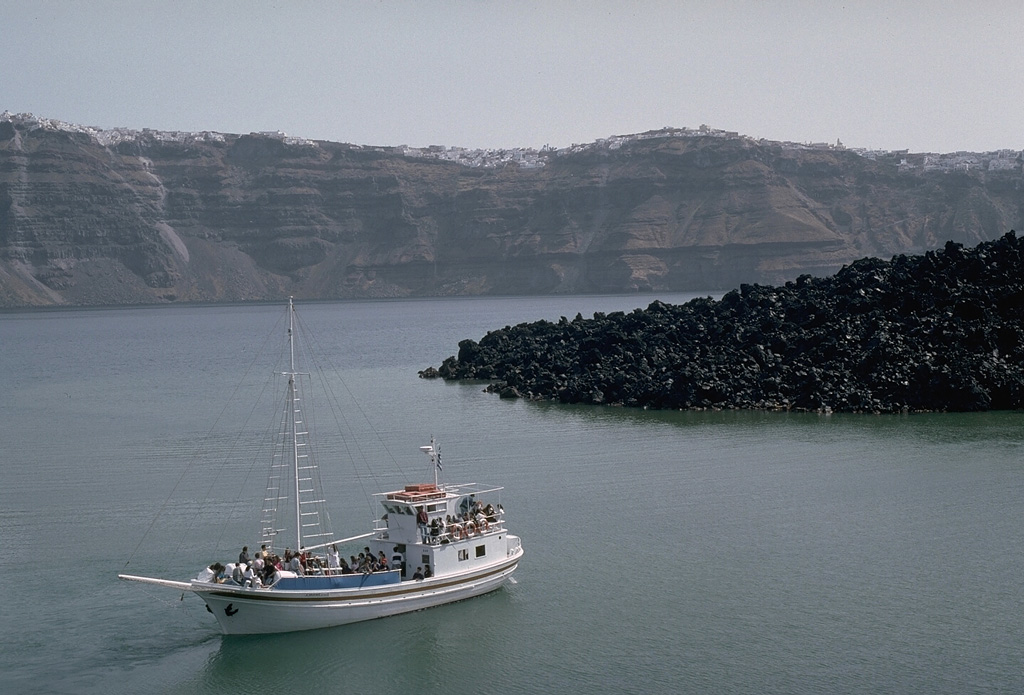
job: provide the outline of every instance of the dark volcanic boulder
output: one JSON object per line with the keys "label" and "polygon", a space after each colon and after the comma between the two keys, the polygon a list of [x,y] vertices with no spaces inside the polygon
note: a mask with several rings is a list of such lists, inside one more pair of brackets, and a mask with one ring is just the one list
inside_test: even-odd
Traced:
{"label": "dark volcanic boulder", "polygon": [[677,306],[654,302],[647,309],[532,323],[491,331],[479,341],[460,341],[458,356],[446,358],[437,373],[444,379],[484,379],[499,382],[491,389],[506,397],[550,399],[570,403],[616,404],[657,408],[749,408],[871,412],[1019,409],[1024,405],[1024,242],[1012,231],[999,239],[970,248],[949,241],[944,249],[919,256],[896,256],[890,261],[865,258],[824,279],[805,275],[782,286],[742,285],[719,300],[699,299]]}

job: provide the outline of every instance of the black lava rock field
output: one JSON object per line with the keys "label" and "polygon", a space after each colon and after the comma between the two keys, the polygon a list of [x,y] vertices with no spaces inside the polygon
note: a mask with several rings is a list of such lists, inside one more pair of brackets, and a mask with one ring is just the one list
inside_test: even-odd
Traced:
{"label": "black lava rock field", "polygon": [[704,297],[676,306],[654,301],[646,309],[523,324],[489,332],[480,341],[462,340],[457,355],[420,374],[452,380],[486,380],[500,396],[665,409],[776,409],[831,412],[888,412],[1008,410],[1024,408],[1024,240],[1011,233],[969,249],[950,241],[943,249],[918,256],[899,255],[888,261],[866,257],[823,279],[806,275],[779,287],[743,285],[717,301]]}

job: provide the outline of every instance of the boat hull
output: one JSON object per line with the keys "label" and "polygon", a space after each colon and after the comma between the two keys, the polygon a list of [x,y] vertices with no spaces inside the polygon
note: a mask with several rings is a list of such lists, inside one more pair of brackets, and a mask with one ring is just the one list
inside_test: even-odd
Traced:
{"label": "boat hull", "polygon": [[223,634],[262,634],[310,630],[336,626],[416,611],[481,595],[497,589],[514,572],[522,555],[520,547],[517,552],[500,562],[469,572],[372,588],[328,590],[324,591],[251,589],[199,582],[192,582],[192,590],[199,595],[216,618]]}

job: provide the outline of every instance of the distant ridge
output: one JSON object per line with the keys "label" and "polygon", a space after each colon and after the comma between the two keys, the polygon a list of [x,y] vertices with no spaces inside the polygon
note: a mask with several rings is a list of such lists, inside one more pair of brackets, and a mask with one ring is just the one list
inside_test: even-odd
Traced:
{"label": "distant ridge", "polygon": [[[630,142],[671,137],[711,137],[746,140],[790,149],[809,150],[846,150],[870,159],[900,157],[905,169],[920,166],[927,169],[967,170],[971,167],[1012,169],[1014,164],[1020,169],[1022,150],[1004,149],[982,152],[959,151],[947,153],[924,152],[911,154],[908,149],[892,150],[857,147],[847,148],[839,139],[835,143],[813,142],[774,141],[702,125],[697,128],[667,126],[634,134],[613,135],[590,142],[571,145],[567,147],[470,148],[456,145],[436,145],[421,147],[372,145],[364,143],[356,146],[388,151],[397,151],[407,156],[456,162],[468,166],[496,167],[511,163],[526,167],[543,166],[549,158],[604,148],[617,149]],[[149,140],[183,143],[194,142],[223,142],[228,138],[241,136],[213,131],[165,131],[153,129],[103,128],[74,124],[56,119],[40,118],[30,113],[13,113],[6,111],[0,113],[0,122],[15,123],[28,130],[36,128],[86,134],[105,146]],[[316,146],[319,141],[302,137],[291,136],[281,131],[258,131],[248,135],[277,139],[289,145]]]}
{"label": "distant ridge", "polygon": [[6,111],[0,115],[0,303],[1,307],[273,300],[288,295],[304,298],[402,297],[495,294],[614,293],[727,289],[744,282],[779,283],[803,274],[825,275],[862,256],[920,252],[952,241],[973,245],[1024,226],[1024,190],[1020,152],[921,154],[846,150],[841,144],[772,142],[710,128],[667,128],[558,149],[472,150],[454,147],[380,147],[309,140],[275,132],[244,135],[91,128]]}

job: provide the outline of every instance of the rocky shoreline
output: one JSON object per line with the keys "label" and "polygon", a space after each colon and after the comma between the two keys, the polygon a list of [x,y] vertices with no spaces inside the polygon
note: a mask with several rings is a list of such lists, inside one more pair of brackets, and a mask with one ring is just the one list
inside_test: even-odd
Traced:
{"label": "rocky shoreline", "polygon": [[458,354],[419,374],[425,378],[489,381],[488,390],[506,397],[664,409],[758,409],[833,412],[902,412],[1008,410],[1024,408],[1024,240],[1011,231],[1001,238],[969,248],[949,241],[943,249],[916,256],[897,255],[888,261],[866,257],[823,279],[804,275],[782,286],[743,285],[717,301],[703,297],[678,306],[655,301],[646,309],[523,324],[489,332],[479,341],[461,340]]}

